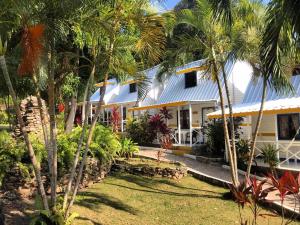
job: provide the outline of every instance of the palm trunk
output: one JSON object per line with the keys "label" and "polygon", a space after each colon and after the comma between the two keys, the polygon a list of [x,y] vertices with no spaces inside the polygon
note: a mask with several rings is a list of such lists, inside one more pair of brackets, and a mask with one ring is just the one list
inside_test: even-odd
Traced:
{"label": "palm trunk", "polygon": [[69,213],[70,209],[72,206],[76,197],[79,186],[80,185],[84,167],[86,162],[87,155],[92,139],[95,127],[96,127],[97,122],[98,118],[100,115],[102,107],[104,104],[104,97],[106,90],[106,83],[108,78],[108,74],[106,74],[105,77],[104,81],[104,85],[102,89],[101,88],[101,93],[100,100],[99,100],[95,115],[93,118],[93,120],[88,133],[88,137],[87,140],[83,157],[80,167],[73,193],[72,197],[66,211],[65,215],[67,216]]}
{"label": "palm trunk", "polygon": [[[65,192],[63,204],[63,210],[65,210],[67,206],[67,203],[69,195],[73,183],[74,177],[75,179],[76,170],[79,159],[80,154],[83,143],[84,137],[87,129],[88,121],[88,117],[86,116],[84,121],[83,128],[78,145],[73,165],[71,171],[70,176],[67,187]],[[86,107],[85,108],[85,113],[84,111],[81,113],[86,114],[87,114],[89,110],[89,99],[87,99],[87,97],[90,89],[93,83],[95,71],[95,65],[94,65],[91,72],[88,82],[87,86],[86,91],[87,94],[83,100],[85,105],[86,99],[88,103]]]}
{"label": "palm trunk", "polygon": [[223,122],[224,136],[225,142],[225,146],[227,149],[228,155],[229,157],[230,169],[232,181],[234,186],[236,186],[238,185],[237,178],[237,172],[235,169],[233,161],[233,157],[231,147],[229,133],[227,123],[227,119],[225,113],[224,99],[223,96],[221,83],[218,77],[216,77],[218,88],[220,99],[221,109]]}
{"label": "palm trunk", "polygon": [[[87,100],[86,102],[88,96],[89,90],[90,81],[91,75],[89,79],[88,78],[87,86],[86,86],[83,98],[82,113],[82,123],[83,123],[84,123],[86,116],[87,118],[88,111],[86,111],[87,104]],[[84,125],[84,124],[81,124],[83,125]]]}
{"label": "palm trunk", "polygon": [[[98,118],[99,117],[101,113],[102,105],[104,105],[104,96],[106,92],[106,86],[108,78],[111,61],[113,53],[115,40],[115,36],[111,36],[113,37],[110,40],[110,44],[109,46],[107,59],[106,70],[104,73],[104,84],[101,90],[100,97],[96,111],[95,115],[93,119],[89,130],[86,144],[84,153],[80,167],[79,172],[77,176],[76,182],[72,196],[70,201],[66,209],[65,216],[68,216],[70,210],[73,205],[79,186],[80,185],[83,171],[86,161],[87,155],[92,139],[94,131]],[[117,23],[116,20],[113,29],[114,33],[115,32],[117,27]]]}
{"label": "palm trunk", "polygon": [[232,149],[233,161],[234,168],[237,172],[237,155],[236,151],[235,134],[235,128],[234,123],[232,106],[229,89],[228,87],[226,71],[225,70],[224,65],[225,64],[221,63],[222,72],[224,81],[225,90],[227,98],[228,105],[229,111],[230,124],[231,134],[231,138],[232,142],[231,145]]}
{"label": "palm trunk", "polygon": [[33,167],[35,176],[37,181],[39,190],[43,203],[44,208],[45,210],[49,210],[49,208],[47,198],[42,180],[40,169],[40,165],[36,158],[36,156],[30,140],[27,132],[25,128],[25,124],[23,120],[19,106],[17,100],[16,94],[12,85],[10,77],[7,69],[5,57],[4,56],[0,56],[0,63],[6,83],[8,87],[10,95],[12,96],[13,102],[17,117],[19,123],[21,128],[22,132],[27,148]]}
{"label": "palm trunk", "polygon": [[38,82],[37,78],[35,74],[33,74],[33,81],[35,86],[35,90],[38,102],[40,115],[44,139],[44,143],[47,150],[48,155],[48,159],[49,171],[51,171],[52,158],[51,153],[52,155],[52,152],[50,148],[49,137],[49,133],[48,128],[46,123],[45,123],[48,119],[46,115],[46,113],[47,109],[43,105],[41,96],[40,91],[38,87]]}
{"label": "palm trunk", "polygon": [[54,70],[54,51],[53,42],[50,47],[51,48],[49,56],[48,69],[49,76],[48,79],[48,97],[49,105],[50,127],[50,140],[52,152],[51,179],[51,201],[52,207],[56,207],[56,201],[57,173],[57,142],[56,137],[57,139],[57,134],[55,110],[55,91]]}
{"label": "palm trunk", "polygon": [[[221,83],[219,78],[218,75],[218,71],[216,63],[216,58],[214,49],[212,47],[213,63],[214,69],[215,71],[218,88],[220,99],[221,108],[223,123],[224,132],[225,146],[226,146],[229,158],[230,168],[232,180],[233,185],[236,186],[238,185],[238,175],[237,171],[236,166],[234,155],[231,147],[229,133],[227,123],[227,119],[225,113],[225,107],[224,100]],[[224,81],[225,83],[226,81],[226,79],[223,77]],[[223,75],[224,76],[223,70],[222,72]]]}
{"label": "palm trunk", "polygon": [[258,115],[258,119],[257,120],[254,134],[252,140],[250,151],[250,155],[248,163],[247,171],[246,176],[246,178],[249,178],[251,171],[252,164],[254,156],[255,151],[255,147],[258,134],[259,130],[263,115],[263,112],[265,101],[267,90],[267,78],[263,78],[263,91],[261,99],[261,103],[260,110]]}
{"label": "palm trunk", "polygon": [[66,124],[65,133],[68,134],[71,132],[74,126],[74,122],[77,106],[77,100],[75,96],[72,96],[71,101],[71,105],[70,112],[67,119]]}

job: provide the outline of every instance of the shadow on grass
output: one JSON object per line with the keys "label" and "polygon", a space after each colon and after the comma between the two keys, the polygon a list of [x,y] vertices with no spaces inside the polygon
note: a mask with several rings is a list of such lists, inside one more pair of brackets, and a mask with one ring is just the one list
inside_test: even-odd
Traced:
{"label": "shadow on grass", "polygon": [[113,197],[108,195],[91,192],[82,192],[78,194],[79,199],[76,200],[76,204],[80,205],[81,206],[86,207],[90,209],[95,210],[96,207],[102,204],[109,206],[115,209],[124,211],[134,215],[138,215],[138,210],[137,210],[132,207]]}
{"label": "shadow on grass", "polygon": [[102,225],[104,224],[95,221],[87,218],[85,217],[77,217],[77,219],[78,219],[91,222],[93,225]]}
{"label": "shadow on grass", "polygon": [[[157,191],[163,192],[167,194],[180,194],[183,196],[187,195],[186,196],[190,195],[197,196],[197,194],[186,194],[168,191],[161,190],[153,187],[159,184],[163,184],[171,186],[177,188],[185,190],[190,190],[204,192],[213,194],[221,196],[222,194],[218,192],[213,191],[204,189],[199,189],[195,188],[185,187],[174,182],[174,181],[166,179],[155,179],[142,176],[131,175],[127,174],[116,174],[116,178],[120,179],[133,183],[142,187]],[[104,182],[111,185],[113,185],[110,183]]]}

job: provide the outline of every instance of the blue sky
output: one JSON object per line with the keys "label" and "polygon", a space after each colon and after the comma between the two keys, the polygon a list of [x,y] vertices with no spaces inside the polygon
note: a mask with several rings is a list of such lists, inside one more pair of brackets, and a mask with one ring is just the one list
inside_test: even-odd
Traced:
{"label": "blue sky", "polygon": [[[159,9],[160,7],[162,11],[173,9],[174,7],[180,0],[167,0],[163,1],[163,3],[161,3]],[[263,0],[264,3],[267,3],[271,0]],[[157,0],[153,0],[154,2]]]}

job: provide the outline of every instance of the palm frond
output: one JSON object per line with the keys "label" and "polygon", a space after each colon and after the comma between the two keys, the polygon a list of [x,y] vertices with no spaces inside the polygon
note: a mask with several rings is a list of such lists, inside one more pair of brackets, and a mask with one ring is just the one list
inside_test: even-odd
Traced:
{"label": "palm frond", "polygon": [[223,21],[229,29],[232,26],[233,22],[232,10],[233,4],[233,0],[208,0],[209,2],[212,6],[214,17],[217,20]]}

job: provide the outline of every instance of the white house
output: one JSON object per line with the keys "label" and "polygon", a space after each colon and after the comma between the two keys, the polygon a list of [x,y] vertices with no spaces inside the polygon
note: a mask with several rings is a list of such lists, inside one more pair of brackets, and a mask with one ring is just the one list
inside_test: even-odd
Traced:
{"label": "white house", "polygon": [[[119,83],[114,79],[108,81],[107,88],[104,99],[105,105],[102,114],[100,118],[101,121],[108,124],[110,119],[110,114],[113,107],[118,107],[121,117],[121,130],[123,133],[128,116],[138,116],[132,110],[130,113],[129,108],[136,106],[142,106],[150,104],[157,102],[160,95],[163,89],[163,84],[156,79],[156,75],[160,66],[156,66],[141,72],[148,78],[149,84],[149,89],[147,95],[144,99],[140,101],[138,97],[138,90],[137,83],[134,82],[134,80],[129,80],[123,83]],[[96,105],[99,100],[100,96],[100,87],[92,96],[90,100],[94,106]]]}
{"label": "white house", "polygon": [[[209,75],[203,70],[204,60],[197,61],[194,61],[176,69],[176,73],[172,74],[170,78],[166,82],[166,86],[162,92],[158,100],[152,104],[148,104],[143,106],[131,108],[129,111],[144,111],[158,109],[165,107],[170,111],[173,116],[173,118],[168,121],[168,125],[173,131],[174,144],[179,146],[184,145],[191,147],[204,142],[204,137],[201,132],[201,129],[204,123],[207,119],[206,115],[211,112],[215,111],[219,104],[219,94],[217,84],[210,79]],[[231,97],[231,101],[235,104],[241,102],[251,79],[253,71],[251,66],[247,63],[242,61],[238,61],[234,63],[228,63],[225,67]],[[222,81],[224,95],[224,82]]]}
{"label": "white house", "polygon": [[[258,135],[258,140],[256,146],[256,158],[259,159],[261,155],[261,149],[268,144],[275,145],[278,150],[277,156],[280,162],[279,167],[286,167],[300,169],[300,136],[299,132],[300,122],[300,75],[291,76],[291,83],[294,88],[294,93],[284,94],[278,94],[272,89],[268,88],[262,121]],[[256,125],[260,105],[263,83],[261,78],[256,81],[252,81],[249,85],[243,100],[241,104],[236,104],[233,108],[233,113],[235,117],[243,117],[245,118],[243,139],[251,139]],[[221,111],[219,110],[208,115],[209,118],[217,118],[221,116]],[[228,117],[228,108],[225,113]],[[256,160],[261,164],[260,160]]]}

